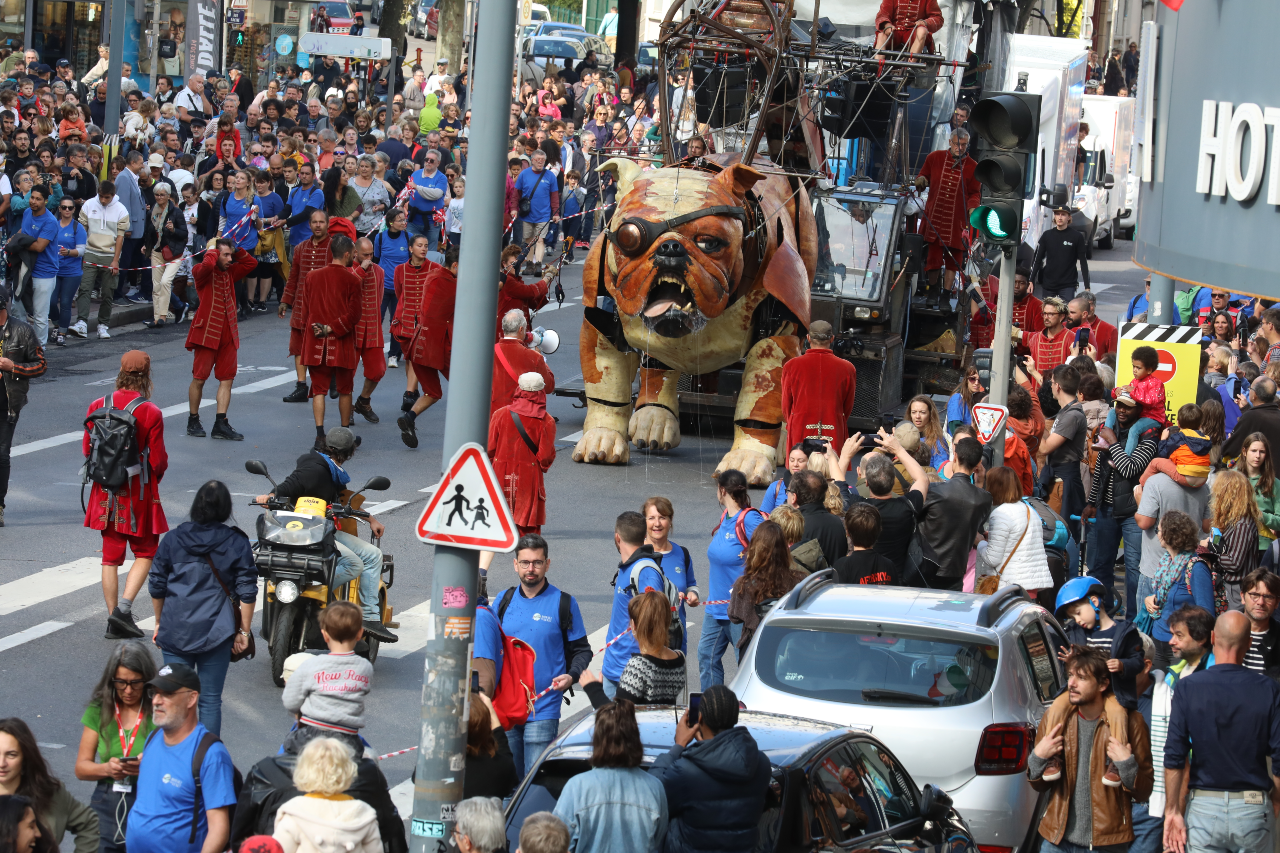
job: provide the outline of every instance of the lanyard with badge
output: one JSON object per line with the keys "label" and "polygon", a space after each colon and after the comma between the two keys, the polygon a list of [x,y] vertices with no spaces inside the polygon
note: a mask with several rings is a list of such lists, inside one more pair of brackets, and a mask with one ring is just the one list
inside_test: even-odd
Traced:
{"label": "lanyard with badge", "polygon": [[[123,728],[120,723],[120,715],[118,704],[115,704],[115,717],[124,759],[128,759],[145,714],[140,706],[134,726],[127,740]],[[133,792],[133,783],[129,777],[113,781],[113,792],[128,793]]]}

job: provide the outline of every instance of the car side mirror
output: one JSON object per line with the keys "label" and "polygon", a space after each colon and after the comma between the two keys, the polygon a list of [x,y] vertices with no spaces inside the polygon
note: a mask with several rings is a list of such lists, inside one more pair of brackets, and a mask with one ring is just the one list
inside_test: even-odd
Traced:
{"label": "car side mirror", "polygon": [[920,806],[921,816],[927,819],[939,823],[947,819],[952,810],[953,800],[947,793],[940,788],[932,784],[926,784],[923,789]]}
{"label": "car side mirror", "polygon": [[1112,189],[1115,185],[1115,179],[1114,175],[1110,173],[1106,173],[1103,182],[1103,187],[1106,189]]}

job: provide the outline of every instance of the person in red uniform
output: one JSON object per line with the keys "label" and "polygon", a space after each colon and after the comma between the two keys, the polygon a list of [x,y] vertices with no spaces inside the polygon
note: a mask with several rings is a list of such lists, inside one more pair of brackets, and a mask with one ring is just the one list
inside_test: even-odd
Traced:
{"label": "person in red uniform", "polygon": [[[403,294],[398,307],[398,320],[402,317],[399,334],[404,352],[423,393],[397,421],[405,446],[416,448],[418,441],[416,434],[416,417],[443,397],[440,374],[447,380],[449,375],[453,318],[457,286],[458,246],[452,244],[446,249],[444,266],[424,263],[410,270],[419,253],[425,262],[425,235],[417,235],[411,247],[411,261],[397,268],[396,291]],[[414,302],[408,284],[411,277],[422,281],[416,285],[422,295]]]}
{"label": "person in red uniform", "polygon": [[278,310],[278,316],[283,318],[287,310],[291,308],[289,354],[294,357],[297,374],[297,382],[294,390],[283,398],[284,402],[305,402],[309,397],[306,375],[306,368],[301,357],[304,326],[303,313],[305,306],[305,282],[309,273],[325,267],[331,261],[330,238],[328,232],[329,216],[324,210],[315,210],[308,221],[312,235],[297,246],[294,250],[290,272]]}
{"label": "person in red uniform", "polygon": [[302,361],[311,373],[311,402],[317,431],[316,450],[325,448],[325,400],[331,386],[337,389],[341,426],[351,428],[354,375],[358,360],[355,342],[355,330],[362,317],[360,276],[349,267],[355,250],[352,240],[343,234],[330,237],[332,262],[308,274],[304,285],[307,294],[302,311],[304,323],[302,346]]}
{"label": "person in red uniform", "polygon": [[239,441],[244,437],[228,424],[227,415],[233,382],[237,373],[238,335],[236,284],[256,268],[257,259],[246,250],[236,248],[232,239],[220,238],[213,249],[206,251],[202,260],[193,267],[192,275],[199,301],[186,341],[186,348],[193,352],[193,379],[189,387],[189,403],[188,436],[202,437],[206,435],[198,414],[204,387],[211,373],[219,383],[216,395],[216,415],[210,438]]}
{"label": "person in red uniform", "polygon": [[504,335],[502,328],[503,319],[510,310],[517,309],[522,311],[527,328],[531,321],[531,313],[545,306],[548,302],[548,284],[545,278],[528,285],[518,274],[521,249],[519,245],[511,245],[504,248],[501,253],[502,275],[500,279],[497,315],[497,339],[501,340]]}
{"label": "person in red uniform", "polygon": [[401,358],[406,378],[406,389],[403,396],[401,410],[407,413],[419,398],[418,381],[409,358],[404,353],[405,344],[417,334],[419,323],[419,312],[428,274],[437,265],[427,260],[427,241],[422,241],[420,247],[415,236],[408,239],[409,260],[396,267],[393,273],[393,288],[396,298],[389,329],[401,352]]}
{"label": "person in red uniform", "polygon": [[1090,354],[1095,361],[1105,357],[1108,353],[1118,353],[1118,332],[1115,326],[1100,319],[1096,314],[1096,298],[1091,290],[1085,290],[1068,303],[1068,318],[1065,324],[1069,328],[1074,343],[1080,329],[1086,327],[1090,329],[1089,344],[1096,348],[1096,354]]}
{"label": "person in red uniform", "polygon": [[500,408],[511,404],[518,389],[519,377],[531,372],[541,375],[544,381],[544,391],[554,391],[554,376],[545,359],[539,351],[526,346],[525,341],[528,330],[524,316],[519,309],[511,309],[502,317],[501,326],[504,336],[495,346],[495,352],[491,390],[491,414]]}
{"label": "person in red uniform", "polygon": [[934,151],[927,156],[916,179],[916,189],[929,188],[921,230],[928,248],[925,267],[928,284],[928,301],[935,306],[941,302],[944,288],[941,282],[943,268],[963,273],[967,255],[965,236],[970,214],[980,203],[980,185],[974,177],[976,162],[966,154],[970,135],[963,129],[956,129],[951,133],[948,150]]}
{"label": "person in red uniform", "polygon": [[387,371],[387,360],[383,348],[384,343],[381,320],[381,307],[384,291],[384,270],[373,259],[374,246],[369,238],[361,238],[356,244],[356,264],[353,268],[361,278],[360,290],[362,303],[362,316],[355,333],[355,344],[363,369],[364,380],[361,394],[356,400],[352,409],[370,423],[377,424],[380,420],[371,407],[371,395]]}
{"label": "person in red uniform", "polygon": [[[1031,294],[1030,271],[1027,267],[1017,267],[1014,278],[1012,320],[1013,326],[1027,333],[1043,330],[1042,302]],[[992,274],[980,288],[989,310],[985,316],[980,316],[977,300],[971,300],[970,340],[975,348],[987,348],[991,346],[994,333],[994,321],[997,308],[998,276]],[[1026,354],[1025,345],[1019,344],[1019,352]]]}
{"label": "person in red uniform", "polygon": [[[163,416],[159,408],[149,401],[152,391],[149,354],[133,349],[122,356],[114,391],[108,396],[113,409],[124,409],[141,398],[132,413],[136,423],[135,437],[142,468],[119,490],[112,494],[95,481],[90,494],[83,526],[102,532],[102,585],[105,602],[110,613],[105,638],[110,639],[141,638],[143,634],[131,613],[132,603],[146,579],[158,546],[159,535],[169,529],[159,495],[159,485],[167,469],[168,460],[164,442]],[[126,578],[124,594],[119,598],[119,570],[124,561],[126,545],[135,557]],[[86,428],[82,443],[82,453],[87,458],[91,452],[90,431]],[[104,397],[96,400],[89,406],[86,417],[103,408],[108,400]],[[234,298],[230,304],[234,315]]]}
{"label": "person in red uniform", "polygon": [[1020,330],[1015,330],[1015,337],[1019,337],[1028,348],[1037,370],[1043,375],[1047,375],[1058,366],[1065,364],[1074,341],[1074,335],[1065,327],[1066,305],[1059,297],[1048,297],[1043,301],[1042,313],[1045,328],[1029,335]]}
{"label": "person in red uniform", "polygon": [[855,366],[832,353],[833,332],[830,323],[818,319],[810,324],[808,335],[809,348],[806,353],[787,362],[782,370],[782,413],[787,429],[787,445],[793,445],[807,439],[830,441],[834,447],[842,447],[847,437],[847,423],[854,403],[857,378]]}
{"label": "person in red uniform", "polygon": [[909,53],[916,54],[927,48],[928,52],[934,52],[932,35],[942,27],[944,20],[937,0],[882,0],[875,22],[877,30],[876,50],[888,45],[892,48],[900,48],[909,43]]}
{"label": "person in red uniform", "polygon": [[487,450],[499,485],[511,510],[520,535],[539,534],[546,519],[544,474],[555,460],[556,422],[546,410],[545,382],[541,373],[530,372],[520,375],[517,389],[510,404],[500,407],[491,414],[488,433]]}

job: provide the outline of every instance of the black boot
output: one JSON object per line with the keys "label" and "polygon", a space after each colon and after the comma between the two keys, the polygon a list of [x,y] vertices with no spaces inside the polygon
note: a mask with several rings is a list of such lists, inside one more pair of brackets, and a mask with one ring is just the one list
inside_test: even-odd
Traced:
{"label": "black boot", "polygon": [[108,617],[108,626],[104,638],[109,639],[138,639],[143,637],[144,633],[137,625],[131,613],[124,613],[117,606]]}
{"label": "black boot", "polygon": [[398,637],[379,622],[365,620],[363,623],[364,632],[376,638],[383,643],[394,643],[398,642]]}
{"label": "black boot", "polygon": [[410,412],[398,418],[397,424],[401,431],[403,443],[410,448],[415,450],[418,445],[418,439],[416,435],[416,429],[415,418]]}
{"label": "black boot", "polygon": [[189,417],[186,432],[187,435],[193,437],[206,437],[206,432],[202,425],[198,414],[189,414]]}
{"label": "black boot", "polygon": [[401,408],[403,412],[407,412],[411,410],[413,405],[420,395],[418,391],[405,391],[402,397],[402,404]]}
{"label": "black boot", "polygon": [[336,381],[330,388],[328,394],[329,398],[334,400],[338,399],[339,395],[337,387],[336,388]]}
{"label": "black boot", "polygon": [[374,424],[379,423],[379,418],[375,412],[371,409],[371,401],[367,398],[361,397],[357,397],[353,409],[354,412],[360,414],[368,422]]}
{"label": "black boot", "polygon": [[308,390],[308,385],[304,382],[297,382],[293,391],[288,395],[283,398],[283,402],[290,403],[305,403],[309,399]]}
{"label": "black boot", "polygon": [[211,438],[234,441],[242,441],[245,437],[232,428],[224,415],[216,420],[211,433]]}

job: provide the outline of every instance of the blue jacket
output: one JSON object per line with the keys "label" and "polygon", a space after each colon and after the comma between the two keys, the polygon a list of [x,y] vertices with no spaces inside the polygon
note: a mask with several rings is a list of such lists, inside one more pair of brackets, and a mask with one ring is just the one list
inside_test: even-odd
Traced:
{"label": "blue jacket", "polygon": [[137,177],[132,171],[125,169],[116,178],[117,197],[126,208],[128,212],[131,225],[130,238],[141,239],[144,235],[147,218],[147,209],[141,193]]}
{"label": "blue jacket", "polygon": [[639,852],[660,850],[668,827],[668,810],[662,784],[640,768],[601,767],[574,776],[566,783],[554,809],[554,815],[564,822],[570,833],[569,849],[579,853],[617,853],[622,850]]}
{"label": "blue jacket", "polygon": [[240,529],[222,524],[205,525],[187,521],[167,534],[160,543],[148,577],[149,591],[152,598],[164,600],[156,643],[163,649],[177,654],[196,654],[216,647],[233,636],[236,629],[236,615],[222,587],[212,573],[207,557],[218,571],[222,582],[240,603],[251,603],[257,600],[257,570],[248,538]]}
{"label": "blue jacket", "polygon": [[675,746],[655,761],[649,772],[663,782],[670,813],[670,821],[663,850],[669,853],[692,853],[696,851],[750,851],[756,847],[759,820],[764,811],[771,775],[770,761],[758,747],[747,728],[739,726],[719,734],[711,740],[696,742],[687,747]]}

